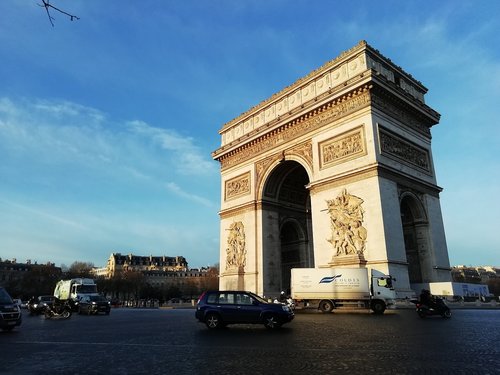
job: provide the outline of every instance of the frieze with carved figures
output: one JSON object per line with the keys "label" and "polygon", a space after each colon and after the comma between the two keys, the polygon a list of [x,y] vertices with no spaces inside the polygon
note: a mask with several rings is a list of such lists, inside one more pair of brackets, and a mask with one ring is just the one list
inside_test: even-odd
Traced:
{"label": "frieze with carved figures", "polygon": [[429,173],[431,171],[428,151],[393,134],[386,130],[379,127],[380,147],[381,153],[384,155],[396,158],[401,161],[405,162],[424,170]]}
{"label": "frieze with carved figures", "polygon": [[322,168],[337,164],[366,154],[365,139],[364,134],[364,130],[362,127],[327,140],[319,144],[320,152],[320,159]]}
{"label": "frieze with carved figures", "polygon": [[246,174],[240,175],[225,182],[225,200],[229,200],[237,197],[245,195],[250,194],[251,188],[251,176],[249,171]]}

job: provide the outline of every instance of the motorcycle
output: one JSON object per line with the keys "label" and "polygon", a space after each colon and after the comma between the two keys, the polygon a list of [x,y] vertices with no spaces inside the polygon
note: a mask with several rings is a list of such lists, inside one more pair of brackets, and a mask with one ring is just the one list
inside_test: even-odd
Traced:
{"label": "motorcycle", "polygon": [[295,304],[292,298],[288,297],[290,298],[287,298],[285,305],[287,305],[290,309],[291,311],[295,310]]}
{"label": "motorcycle", "polygon": [[416,306],[416,311],[420,318],[425,318],[431,316],[438,315],[444,318],[451,318],[452,314],[450,309],[442,298],[436,297],[434,299],[434,304],[431,306],[424,304],[417,300],[411,300]]}
{"label": "motorcycle", "polygon": [[292,298],[290,297],[286,297],[284,296],[284,292],[282,292],[279,298],[275,298],[273,301],[273,303],[280,303],[286,306],[288,306],[291,311],[295,310],[295,304]]}
{"label": "motorcycle", "polygon": [[70,300],[62,300],[56,299],[53,305],[44,304],[42,307],[42,312],[46,319],[66,319],[71,317],[73,308]]}

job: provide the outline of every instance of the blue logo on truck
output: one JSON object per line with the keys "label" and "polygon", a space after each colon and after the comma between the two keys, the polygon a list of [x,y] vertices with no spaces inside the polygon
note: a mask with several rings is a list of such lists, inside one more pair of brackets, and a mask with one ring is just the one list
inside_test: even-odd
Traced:
{"label": "blue logo on truck", "polygon": [[320,281],[319,283],[331,283],[336,279],[341,277],[343,275],[337,275],[335,276],[323,277]]}

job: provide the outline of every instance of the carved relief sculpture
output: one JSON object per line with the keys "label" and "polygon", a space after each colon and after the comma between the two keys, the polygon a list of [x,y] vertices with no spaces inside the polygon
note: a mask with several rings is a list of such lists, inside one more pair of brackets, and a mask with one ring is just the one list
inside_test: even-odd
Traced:
{"label": "carved relief sculpture", "polygon": [[323,167],[336,164],[343,161],[356,157],[360,155],[366,154],[364,137],[363,128],[360,128],[335,138],[326,141],[320,144],[321,159],[321,166]]}
{"label": "carved relief sculpture", "polygon": [[227,240],[226,259],[226,270],[238,269],[239,270],[244,268],[246,263],[246,252],[245,235],[243,222],[239,221],[231,224],[229,228],[229,232]]}
{"label": "carved relief sculpture", "polygon": [[361,198],[348,194],[345,188],[337,198],[330,200],[326,200],[330,217],[332,236],[328,241],[333,245],[333,257],[349,255],[363,255],[365,249],[367,236],[367,231],[363,225],[363,217],[364,211],[361,206],[363,202]]}
{"label": "carved relief sculpture", "polygon": [[379,129],[381,153],[390,156],[394,157],[400,160],[411,164],[428,172],[430,172],[430,159],[427,150],[422,149],[419,147],[401,139],[385,130]]}
{"label": "carved relief sculpture", "polygon": [[240,196],[250,193],[250,173],[246,173],[236,177],[230,180],[226,181],[225,186],[225,200],[231,199]]}

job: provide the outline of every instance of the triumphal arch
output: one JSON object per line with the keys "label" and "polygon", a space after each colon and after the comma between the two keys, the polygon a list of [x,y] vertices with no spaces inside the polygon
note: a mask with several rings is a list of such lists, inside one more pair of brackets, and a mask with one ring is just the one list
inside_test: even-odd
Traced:
{"label": "triumphal arch", "polygon": [[224,289],[245,289],[267,296],[274,296],[290,287],[290,269],[296,267],[364,267],[389,273],[396,278],[395,287],[400,297],[412,295],[411,284],[451,280],[448,254],[439,199],[441,188],[437,185],[431,149],[431,127],[439,123],[440,115],[426,104],[424,98],[427,88],[363,40],[356,46],[224,125],[220,131],[222,146],[211,154],[221,164],[220,259],[220,287]]}

